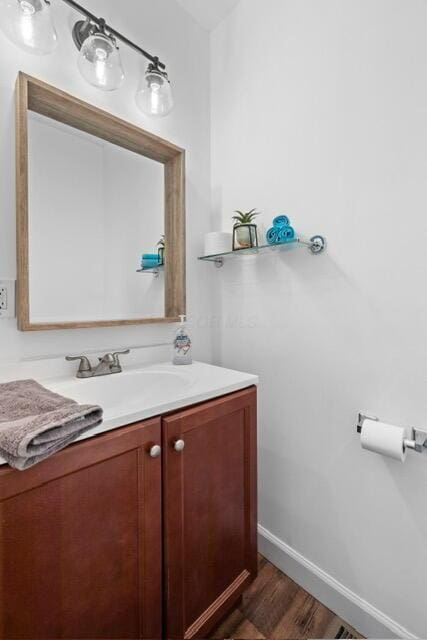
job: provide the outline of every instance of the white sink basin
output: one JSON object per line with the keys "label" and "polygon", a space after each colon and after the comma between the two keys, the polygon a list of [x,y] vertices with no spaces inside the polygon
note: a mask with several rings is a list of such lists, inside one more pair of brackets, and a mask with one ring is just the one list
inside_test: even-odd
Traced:
{"label": "white sink basin", "polygon": [[117,374],[87,379],[78,379],[46,383],[45,386],[62,395],[73,399],[82,404],[99,404],[104,410],[105,414],[111,417],[143,408],[161,404],[167,399],[180,397],[189,390],[194,383],[193,377],[176,371],[146,370],[132,370]]}
{"label": "white sink basin", "polygon": [[[78,379],[74,377],[60,378],[37,377],[29,368],[19,374],[20,379],[35,377],[44,386],[61,395],[73,399],[82,404],[93,404],[101,406],[105,412],[102,424],[84,434],[80,439],[86,439],[117,428],[157,416],[258,384],[257,376],[196,362],[189,366],[176,367],[170,364],[161,364],[129,368],[125,369],[123,373],[88,379]],[[2,376],[2,381],[11,380],[9,376]],[[0,457],[0,465],[6,463]],[[15,372],[14,379],[18,377]]]}

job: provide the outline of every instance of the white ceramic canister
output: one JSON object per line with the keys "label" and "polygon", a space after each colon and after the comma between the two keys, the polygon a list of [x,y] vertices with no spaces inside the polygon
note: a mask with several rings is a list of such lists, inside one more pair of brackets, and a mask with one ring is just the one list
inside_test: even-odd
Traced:
{"label": "white ceramic canister", "polygon": [[233,251],[232,250],[232,233],[226,232],[212,232],[205,235],[205,247],[204,254],[205,256],[216,255]]}

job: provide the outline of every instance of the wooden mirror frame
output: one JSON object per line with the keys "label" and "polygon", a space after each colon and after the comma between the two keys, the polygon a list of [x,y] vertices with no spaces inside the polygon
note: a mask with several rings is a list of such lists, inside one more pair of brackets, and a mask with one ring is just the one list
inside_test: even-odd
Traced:
{"label": "wooden mirror frame", "polygon": [[[179,321],[179,316],[186,313],[185,202],[185,151],[169,142],[162,139],[39,80],[20,72],[17,80],[16,91],[16,179],[17,201],[17,260],[18,282],[17,305],[18,328],[22,331],[36,331],[135,325],[154,323],[170,323]],[[29,166],[28,143],[28,114],[30,110],[95,136],[163,164],[165,172],[165,234],[166,240],[165,253],[167,257],[165,265],[165,317],[126,320],[69,322],[63,323],[32,323],[30,319],[29,264],[29,199],[28,176]]]}

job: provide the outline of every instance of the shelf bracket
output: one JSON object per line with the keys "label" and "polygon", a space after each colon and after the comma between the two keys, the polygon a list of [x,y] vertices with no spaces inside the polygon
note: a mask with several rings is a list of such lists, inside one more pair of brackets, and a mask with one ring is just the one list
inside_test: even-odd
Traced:
{"label": "shelf bracket", "polygon": [[224,258],[220,257],[218,257],[213,260],[214,263],[216,268],[222,268],[224,265]]}
{"label": "shelf bracket", "polygon": [[311,253],[315,255],[322,253],[326,247],[326,240],[323,236],[317,235],[313,237],[308,241],[302,240],[300,237],[298,240],[299,243],[308,247]]}

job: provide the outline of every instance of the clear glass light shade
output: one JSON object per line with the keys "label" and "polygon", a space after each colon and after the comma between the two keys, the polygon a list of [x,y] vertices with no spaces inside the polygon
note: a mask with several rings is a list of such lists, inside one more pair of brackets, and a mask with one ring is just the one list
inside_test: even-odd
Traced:
{"label": "clear glass light shade", "polygon": [[36,54],[49,54],[56,48],[57,42],[57,35],[51,15],[50,3],[45,0],[0,0],[0,27],[3,32],[13,43],[26,50]]}
{"label": "clear glass light shade", "polygon": [[100,89],[107,91],[112,91],[120,87],[124,80],[125,76],[122,65],[119,51],[114,41],[106,35],[102,34],[94,34],[86,39],[82,46],[78,60],[78,67],[83,77],[92,85]]}
{"label": "clear glass light shade", "polygon": [[163,117],[169,114],[172,110],[174,105],[171,85],[168,79],[167,74],[160,71],[149,66],[139,85],[136,96],[136,102],[141,111],[148,116],[153,117]]}

